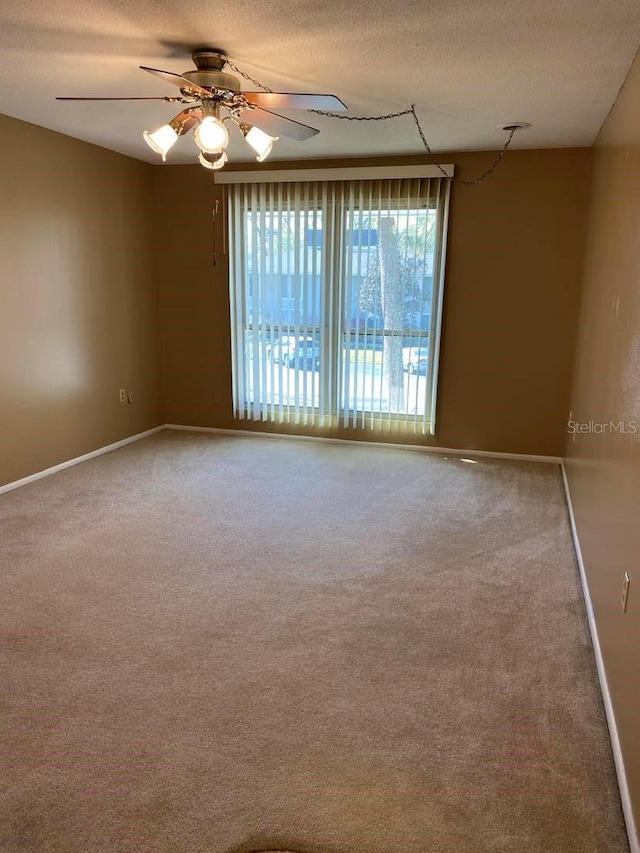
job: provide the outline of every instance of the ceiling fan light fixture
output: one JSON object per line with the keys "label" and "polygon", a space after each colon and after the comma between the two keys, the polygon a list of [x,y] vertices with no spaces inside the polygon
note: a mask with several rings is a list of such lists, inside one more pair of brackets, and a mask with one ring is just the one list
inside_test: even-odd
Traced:
{"label": "ceiling fan light fixture", "polygon": [[267,158],[271,151],[274,144],[280,137],[273,137],[258,128],[258,127],[246,124],[240,124],[240,129],[249,145],[253,148],[256,153],[256,160],[261,163]]}
{"label": "ceiling fan light fixture", "polygon": [[216,154],[205,153],[201,151],[198,158],[201,165],[205,168],[211,170],[217,170],[222,168],[229,161],[225,150]]}
{"label": "ceiling fan light fixture", "polygon": [[[337,96],[326,94],[273,92],[254,80],[228,60],[225,52],[218,48],[204,46],[194,49],[191,56],[197,70],[186,71],[182,74],[141,65],[142,70],[178,87],[180,94],[172,96],[110,97],[59,97],[64,101],[151,101],[176,102],[186,106],[175,118],[153,132],[144,131],[143,137],[147,145],[165,161],[168,153],[180,137],[193,130],[194,139],[200,151],[200,162],[206,169],[220,169],[227,161],[226,150],[230,140],[226,121],[239,125],[245,138],[256,154],[256,160],[261,163],[268,157],[279,136],[272,136],[254,125],[240,123],[239,116],[257,109],[256,122],[288,138],[303,141],[319,133],[318,129],[272,111],[274,109],[302,109],[332,115],[328,110],[348,109]],[[263,91],[242,91],[240,78],[224,71],[227,66]]]}
{"label": "ceiling fan light fixture", "polygon": [[227,130],[221,120],[216,117],[210,115],[204,117],[197,127],[194,132],[194,138],[196,143],[203,153],[208,154],[215,154],[224,150],[228,144],[229,140],[229,135]]}
{"label": "ceiling fan light fixture", "polygon": [[178,134],[171,124],[166,124],[152,133],[145,131],[142,136],[151,149],[162,156],[163,163],[166,160],[166,155],[178,138]]}

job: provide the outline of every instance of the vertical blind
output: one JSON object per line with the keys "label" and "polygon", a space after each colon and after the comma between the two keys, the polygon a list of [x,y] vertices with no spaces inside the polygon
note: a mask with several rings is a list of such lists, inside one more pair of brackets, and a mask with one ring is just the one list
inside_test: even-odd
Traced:
{"label": "vertical blind", "polygon": [[449,188],[447,179],[417,177],[396,179],[235,183],[229,191],[230,278],[234,414],[237,418],[326,427],[358,428],[362,430],[422,433],[433,432]]}

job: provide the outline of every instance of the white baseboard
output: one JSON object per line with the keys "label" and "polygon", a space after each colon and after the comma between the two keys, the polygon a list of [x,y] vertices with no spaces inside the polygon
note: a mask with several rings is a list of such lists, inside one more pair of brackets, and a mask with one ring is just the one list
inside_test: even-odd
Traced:
{"label": "white baseboard", "polygon": [[419,445],[373,442],[315,436],[310,436],[243,430],[188,426],[176,424],[164,424],[126,438],[15,481],[0,486],[0,495],[48,476],[64,469],[112,451],[165,429],[263,438],[268,439],[355,444],[367,446],[384,447],[460,457],[478,457],[559,464],[563,461],[558,457],[496,452],[476,450],[465,450]]}
{"label": "white baseboard", "polygon": [[502,459],[516,461],[540,462],[561,465],[562,461],[561,457],[498,452],[475,450],[465,450],[433,446],[365,441],[354,439],[342,439],[320,436],[313,436],[234,429],[188,426],[177,424],[165,424],[165,429],[197,432],[282,440],[289,440],[333,443],[362,446],[383,447],[462,457],[478,457]]}
{"label": "white baseboard", "polygon": [[635,823],[632,804],[628,786],[624,761],[602,653],[598,635],[593,606],[589,590],[585,567],[578,535],[564,460],[561,465],[562,474],[573,540],[576,553],[597,670],[607,721],[623,811],[631,853],[640,853],[640,841]]}
{"label": "white baseboard", "polygon": [[128,444],[135,442],[157,432],[165,429],[164,425],[162,425],[126,438],[56,465],[13,482],[0,486],[0,495],[53,474],[64,469],[117,449]]}
{"label": "white baseboard", "polygon": [[[384,443],[387,447],[455,456],[492,458],[560,464],[568,509],[573,540],[575,548],[598,675],[609,731],[624,817],[630,845],[630,853],[640,853],[640,842],[635,823],[622,752],[601,649],[575,519],[564,461],[558,457],[471,450],[464,450],[427,446]],[[354,443],[348,439],[269,433],[256,431],[187,426],[175,424],[165,424],[139,433],[7,484],[0,486],[0,495],[139,440],[165,429],[242,436],[349,444]],[[355,441],[359,444],[381,447],[380,443]]]}

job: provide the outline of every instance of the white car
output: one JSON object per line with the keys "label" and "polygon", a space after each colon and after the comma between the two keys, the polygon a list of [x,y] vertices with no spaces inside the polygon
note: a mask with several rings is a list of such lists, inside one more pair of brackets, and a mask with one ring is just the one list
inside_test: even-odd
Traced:
{"label": "white car", "polygon": [[282,362],[285,366],[293,368],[297,367],[314,369],[319,366],[319,345],[313,338],[309,337],[283,335],[267,346],[266,357],[277,363]]}
{"label": "white car", "polygon": [[403,364],[403,369],[411,374],[426,374],[428,365],[428,347],[422,347],[412,346],[403,348],[402,354]]}

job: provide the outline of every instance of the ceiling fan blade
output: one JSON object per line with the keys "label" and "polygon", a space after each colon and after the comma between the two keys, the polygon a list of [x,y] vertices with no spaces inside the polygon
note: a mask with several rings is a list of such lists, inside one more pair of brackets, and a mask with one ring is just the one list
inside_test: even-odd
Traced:
{"label": "ceiling fan blade", "polygon": [[285,136],[299,141],[303,141],[319,133],[317,129],[261,108],[243,112],[242,120],[257,127],[273,136]]}
{"label": "ceiling fan blade", "polygon": [[274,109],[314,109],[331,111],[346,110],[346,106],[337,96],[330,94],[273,93],[269,92],[243,92],[242,96],[245,100],[261,108]]}
{"label": "ceiling fan blade", "polygon": [[141,70],[144,70],[172,84],[177,86],[181,89],[185,89],[200,95],[211,97],[211,92],[197,84],[192,82],[187,78],[175,73],[144,66],[139,66]]}
{"label": "ceiling fan blade", "polygon": [[163,96],[155,97],[142,96],[140,97],[57,97],[54,99],[61,101],[155,101],[174,102],[187,103],[188,101],[180,96],[172,97]]}

